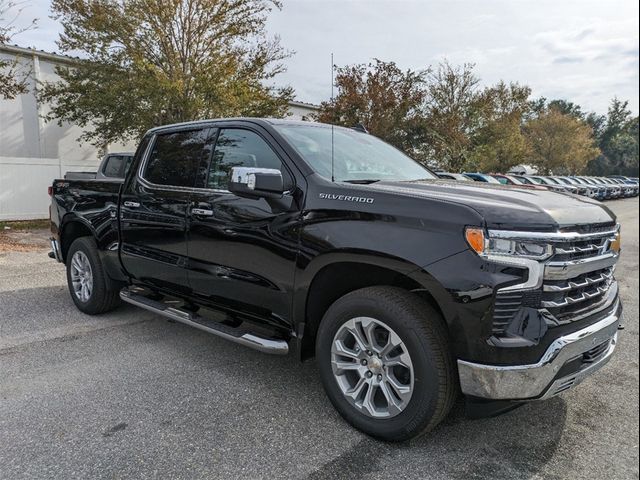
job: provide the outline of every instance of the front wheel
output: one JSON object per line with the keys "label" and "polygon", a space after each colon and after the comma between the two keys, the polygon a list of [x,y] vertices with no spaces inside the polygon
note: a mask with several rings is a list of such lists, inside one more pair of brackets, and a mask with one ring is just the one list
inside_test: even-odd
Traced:
{"label": "front wheel", "polygon": [[85,313],[92,315],[107,312],[119,305],[119,290],[115,284],[107,275],[102,265],[95,240],[90,237],[82,237],[73,241],[67,253],[67,282],[72,299],[78,309]]}
{"label": "front wheel", "polygon": [[403,441],[423,434],[434,428],[449,412],[457,394],[453,360],[449,351],[447,336],[441,315],[426,302],[410,292],[394,287],[368,287],[348,294],[336,301],[327,311],[319,327],[316,344],[316,354],[323,383],[328,396],[341,415],[353,426],[374,437],[389,441]]}

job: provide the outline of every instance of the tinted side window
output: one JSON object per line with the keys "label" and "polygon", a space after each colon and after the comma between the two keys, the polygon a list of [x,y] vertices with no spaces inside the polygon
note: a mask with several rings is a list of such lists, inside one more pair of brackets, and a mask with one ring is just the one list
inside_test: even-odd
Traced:
{"label": "tinted side window", "polygon": [[107,158],[103,171],[103,174],[108,177],[121,178],[125,177],[125,170],[128,162],[131,158],[130,156],[112,155]]}
{"label": "tinted side window", "polygon": [[207,188],[216,189],[226,189],[231,168],[238,166],[278,169],[282,172],[285,185],[291,185],[290,177],[279,158],[267,143],[257,134],[249,130],[237,129],[222,129],[218,137],[209,170],[207,182]]}
{"label": "tinted side window", "polygon": [[143,177],[154,184],[184,187],[193,187],[202,158],[209,155],[211,147],[208,134],[209,129],[199,129],[158,135],[150,155]]}

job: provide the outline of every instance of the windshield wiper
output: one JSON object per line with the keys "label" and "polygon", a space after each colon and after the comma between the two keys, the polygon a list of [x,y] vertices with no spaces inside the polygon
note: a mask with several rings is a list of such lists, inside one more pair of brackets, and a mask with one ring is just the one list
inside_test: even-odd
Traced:
{"label": "windshield wiper", "polygon": [[352,180],[344,180],[345,183],[358,184],[370,184],[375,183],[381,181],[378,179],[356,179]]}

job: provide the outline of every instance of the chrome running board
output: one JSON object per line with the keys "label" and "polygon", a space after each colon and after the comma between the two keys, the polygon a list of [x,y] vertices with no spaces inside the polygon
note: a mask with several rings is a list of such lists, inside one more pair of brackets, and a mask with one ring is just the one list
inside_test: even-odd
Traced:
{"label": "chrome running board", "polygon": [[279,339],[266,338],[252,333],[246,330],[232,327],[205,318],[201,316],[149,298],[143,295],[133,292],[126,287],[120,291],[120,296],[123,301],[178,322],[194,327],[225,339],[248,347],[266,353],[280,355],[286,355],[289,349],[288,344],[285,340]]}

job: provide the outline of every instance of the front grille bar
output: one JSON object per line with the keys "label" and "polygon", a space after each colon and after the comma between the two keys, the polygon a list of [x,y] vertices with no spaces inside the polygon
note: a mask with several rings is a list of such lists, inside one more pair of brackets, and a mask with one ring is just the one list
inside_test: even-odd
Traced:
{"label": "front grille bar", "polygon": [[608,292],[609,285],[602,287],[597,287],[595,291],[591,292],[586,291],[579,295],[581,296],[573,297],[567,296],[561,301],[542,301],[541,303],[542,307],[549,308],[557,308],[575,304],[600,296]]}
{"label": "front grille bar", "polygon": [[601,283],[607,280],[612,278],[612,268],[609,268],[606,272],[599,273],[597,277],[586,277],[583,282],[569,281],[564,285],[554,285],[544,284],[542,289],[546,292],[563,292],[570,291]]}
{"label": "front grille bar", "polygon": [[584,274],[614,266],[618,259],[618,254],[611,252],[604,255],[583,259],[564,262],[551,262],[546,265],[544,272],[544,280],[569,280]]}

